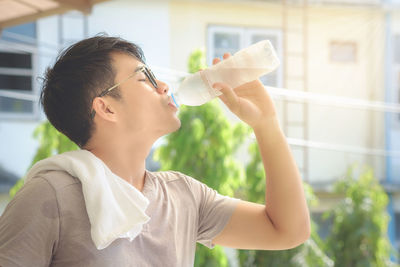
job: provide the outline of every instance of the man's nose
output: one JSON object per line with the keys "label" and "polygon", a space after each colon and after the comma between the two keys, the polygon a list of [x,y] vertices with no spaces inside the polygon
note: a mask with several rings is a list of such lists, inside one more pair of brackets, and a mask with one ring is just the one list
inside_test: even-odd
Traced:
{"label": "man's nose", "polygon": [[159,80],[157,80],[157,84],[158,86],[157,90],[159,94],[167,94],[169,90],[169,86],[166,83]]}

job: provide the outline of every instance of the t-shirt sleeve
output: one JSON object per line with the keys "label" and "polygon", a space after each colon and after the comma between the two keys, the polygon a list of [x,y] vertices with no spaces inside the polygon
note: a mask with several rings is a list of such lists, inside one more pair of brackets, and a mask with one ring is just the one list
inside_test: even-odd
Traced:
{"label": "t-shirt sleeve", "polygon": [[57,248],[59,233],[59,214],[57,201],[55,192],[52,186],[43,178],[34,178],[26,183],[9,203],[0,219],[0,266],[4,267],[23,266],[50,266],[53,251]]}
{"label": "t-shirt sleeve", "polygon": [[197,242],[201,243],[209,248],[213,248],[216,245],[211,242],[224,228],[230,219],[239,200],[239,199],[221,195],[217,191],[198,181],[190,177],[190,181],[192,186],[192,192],[194,193],[197,200],[198,208],[199,212],[198,221]]}

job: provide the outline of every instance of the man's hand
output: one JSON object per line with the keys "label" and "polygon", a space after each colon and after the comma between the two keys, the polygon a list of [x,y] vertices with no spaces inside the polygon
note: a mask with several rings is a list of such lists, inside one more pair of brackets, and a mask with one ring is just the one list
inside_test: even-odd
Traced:
{"label": "man's hand", "polygon": [[[213,85],[214,88],[221,91],[222,95],[219,97],[232,112],[254,129],[257,128],[272,118],[276,117],[276,108],[270,96],[259,79],[253,81],[232,89],[227,83],[218,82]],[[213,64],[220,62],[220,59],[214,57]],[[230,53],[225,53],[223,57],[225,59],[230,57]]]}
{"label": "man's hand", "polygon": [[[243,121],[253,128],[260,151],[266,177],[266,188],[265,205],[243,201],[240,201],[231,218],[221,233],[213,239],[213,243],[242,249],[289,249],[302,243],[310,237],[310,218],[299,171],[294,158],[279,123],[273,101],[259,79],[232,89],[224,83],[216,83],[214,88],[219,88],[223,94],[219,97],[228,107],[234,113]],[[217,63],[220,59],[214,59],[213,64]],[[225,54],[224,59],[228,58],[230,54]]]}

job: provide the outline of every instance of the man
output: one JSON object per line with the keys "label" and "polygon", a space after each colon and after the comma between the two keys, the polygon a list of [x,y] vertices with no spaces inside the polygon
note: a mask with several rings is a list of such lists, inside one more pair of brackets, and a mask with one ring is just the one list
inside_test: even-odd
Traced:
{"label": "man", "polygon": [[[241,249],[276,250],[293,248],[308,239],[310,234],[310,220],[299,173],[278,121],[274,104],[261,82],[257,80],[233,89],[223,83],[216,83],[213,87],[222,92],[220,99],[243,121],[253,128],[261,153],[266,174],[266,205],[257,204],[222,196],[198,181],[179,172],[148,172],[145,168],[145,160],[152,146],[157,139],[180,128],[180,121],[176,115],[177,110],[168,94],[169,88],[164,82],[157,80],[144,63],[144,57],[139,47],[120,38],[97,36],[82,41],[70,47],[60,55],[53,68],[48,69],[41,97],[45,113],[52,124],[88,153],[92,154],[116,175],[141,192],[150,201],[145,213],[151,218],[134,239],[119,238],[99,249],[90,236],[96,222],[90,218],[89,200],[85,193],[85,184],[66,172],[54,171],[36,175],[28,181],[9,204],[0,220],[0,266],[192,266],[194,261],[195,243],[199,242],[211,248],[216,244]],[[95,211],[108,214],[107,210]]]}

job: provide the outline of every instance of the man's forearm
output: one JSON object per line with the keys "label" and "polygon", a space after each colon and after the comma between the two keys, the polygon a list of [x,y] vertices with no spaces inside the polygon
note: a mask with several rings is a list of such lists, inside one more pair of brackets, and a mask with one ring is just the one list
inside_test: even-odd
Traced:
{"label": "man's forearm", "polygon": [[263,124],[253,129],[258,143],[266,175],[266,212],[277,231],[287,235],[292,238],[297,239],[308,238],[310,229],[309,211],[306,202],[300,174],[287,141],[276,117],[266,120]]}

